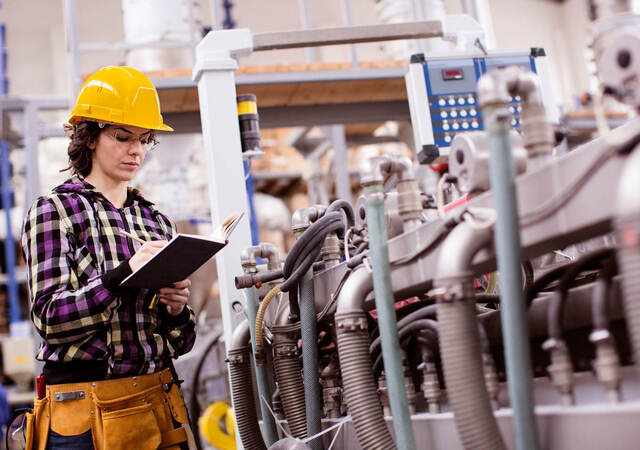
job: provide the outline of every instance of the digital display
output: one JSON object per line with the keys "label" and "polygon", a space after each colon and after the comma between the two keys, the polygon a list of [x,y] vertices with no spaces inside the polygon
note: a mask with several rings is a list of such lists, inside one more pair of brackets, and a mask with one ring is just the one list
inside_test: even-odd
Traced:
{"label": "digital display", "polygon": [[462,80],[464,78],[462,69],[442,69],[442,77],[444,81],[458,80]]}

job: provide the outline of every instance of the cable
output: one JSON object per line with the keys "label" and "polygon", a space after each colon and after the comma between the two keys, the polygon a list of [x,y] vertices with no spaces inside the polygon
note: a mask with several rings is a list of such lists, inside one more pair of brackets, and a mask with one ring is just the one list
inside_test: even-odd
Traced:
{"label": "cable", "polygon": [[202,450],[202,443],[200,435],[198,420],[201,412],[197,397],[197,392],[200,380],[200,374],[205,361],[209,353],[215,346],[218,342],[223,333],[219,333],[213,337],[211,342],[207,346],[204,351],[200,360],[199,360],[194,372],[194,376],[192,384],[190,399],[190,417],[194,418],[191,425],[194,429],[194,435],[196,439],[196,443],[198,450]]}

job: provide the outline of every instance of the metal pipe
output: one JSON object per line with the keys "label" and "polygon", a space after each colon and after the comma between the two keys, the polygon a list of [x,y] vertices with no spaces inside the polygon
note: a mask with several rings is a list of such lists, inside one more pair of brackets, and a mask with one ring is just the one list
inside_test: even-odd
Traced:
{"label": "metal pipe", "polygon": [[[268,243],[261,243],[258,245],[249,247],[242,251],[240,257],[242,266],[251,266],[255,267],[257,263],[256,257],[266,258],[268,262],[267,270],[272,271],[277,270],[280,266],[280,262],[279,253],[275,245]],[[245,271],[245,273],[255,273],[255,271]]]}
{"label": "metal pipe", "polygon": [[[259,302],[257,288],[251,287],[245,290],[248,317],[253,352],[254,363],[260,408],[264,425],[265,438],[268,446],[273,445],[278,439],[278,433],[274,419],[269,410],[272,407],[271,402],[272,393],[264,363],[259,364],[255,357],[257,352],[255,330],[256,316]],[[255,266],[246,268],[246,272],[255,271]],[[265,403],[268,402],[268,408]]]}
{"label": "metal pipe", "polygon": [[530,157],[547,156],[551,154],[555,140],[553,128],[547,119],[546,113],[542,97],[542,91],[538,76],[530,71],[515,66],[511,66],[502,70],[491,72],[480,79],[478,83],[478,97],[481,105],[508,105],[510,100],[511,96],[522,96],[522,104],[521,119],[523,135],[523,144]]}
{"label": "metal pipe", "polygon": [[534,412],[531,360],[527,326],[526,305],[523,295],[521,276],[521,251],[518,221],[518,211],[514,181],[514,167],[511,153],[510,128],[510,115],[506,102],[489,103],[484,97],[479,97],[489,136],[488,142],[490,155],[490,178],[496,207],[497,217],[495,228],[495,243],[501,287],[501,312],[504,329],[504,341],[509,394],[513,410],[516,439],[516,448],[521,449],[536,449],[540,448]]}
{"label": "metal pipe", "polygon": [[467,449],[502,449],[506,448],[499,432],[493,413],[485,382],[479,332],[476,315],[471,263],[476,253],[491,244],[491,228],[474,228],[464,221],[453,229],[442,245],[437,265],[438,269],[435,281],[438,304],[439,338],[444,376],[450,402],[462,444]]}
{"label": "metal pipe", "polygon": [[411,420],[404,380],[404,374],[401,356],[401,349],[398,335],[391,282],[390,267],[388,251],[388,241],[384,211],[384,196],[382,183],[376,182],[372,184],[363,182],[366,199],[366,217],[370,241],[370,255],[373,267],[373,279],[376,305],[380,335],[382,339],[382,351],[389,392],[391,410],[394,418],[393,422],[398,448],[411,450],[416,448],[411,425]]}
{"label": "metal pipe", "polygon": [[[321,394],[318,378],[319,374],[318,365],[318,355],[316,318],[314,296],[313,270],[311,267],[303,277],[299,284],[300,300],[300,314],[302,345],[303,367],[307,436],[314,436],[322,431],[321,418],[322,407],[320,402]],[[313,450],[322,450],[322,439],[318,438],[308,442]]]}

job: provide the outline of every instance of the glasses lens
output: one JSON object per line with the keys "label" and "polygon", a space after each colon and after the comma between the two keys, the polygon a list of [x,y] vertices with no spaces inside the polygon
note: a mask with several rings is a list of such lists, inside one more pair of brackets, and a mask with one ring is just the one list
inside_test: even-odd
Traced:
{"label": "glasses lens", "polygon": [[7,431],[7,450],[21,450],[25,449],[26,445],[26,416],[24,412],[17,415],[12,421],[9,425]]}

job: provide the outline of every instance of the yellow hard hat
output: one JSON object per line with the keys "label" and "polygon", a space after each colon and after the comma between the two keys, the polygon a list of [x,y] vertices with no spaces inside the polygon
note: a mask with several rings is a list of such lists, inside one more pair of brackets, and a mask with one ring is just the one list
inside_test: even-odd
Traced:
{"label": "yellow hard hat", "polygon": [[97,71],[86,80],[79,93],[68,123],[75,124],[84,119],[88,119],[134,126],[143,128],[166,131],[174,131],[171,127],[163,123],[157,91],[149,79],[139,71],[130,67],[108,66]]}

